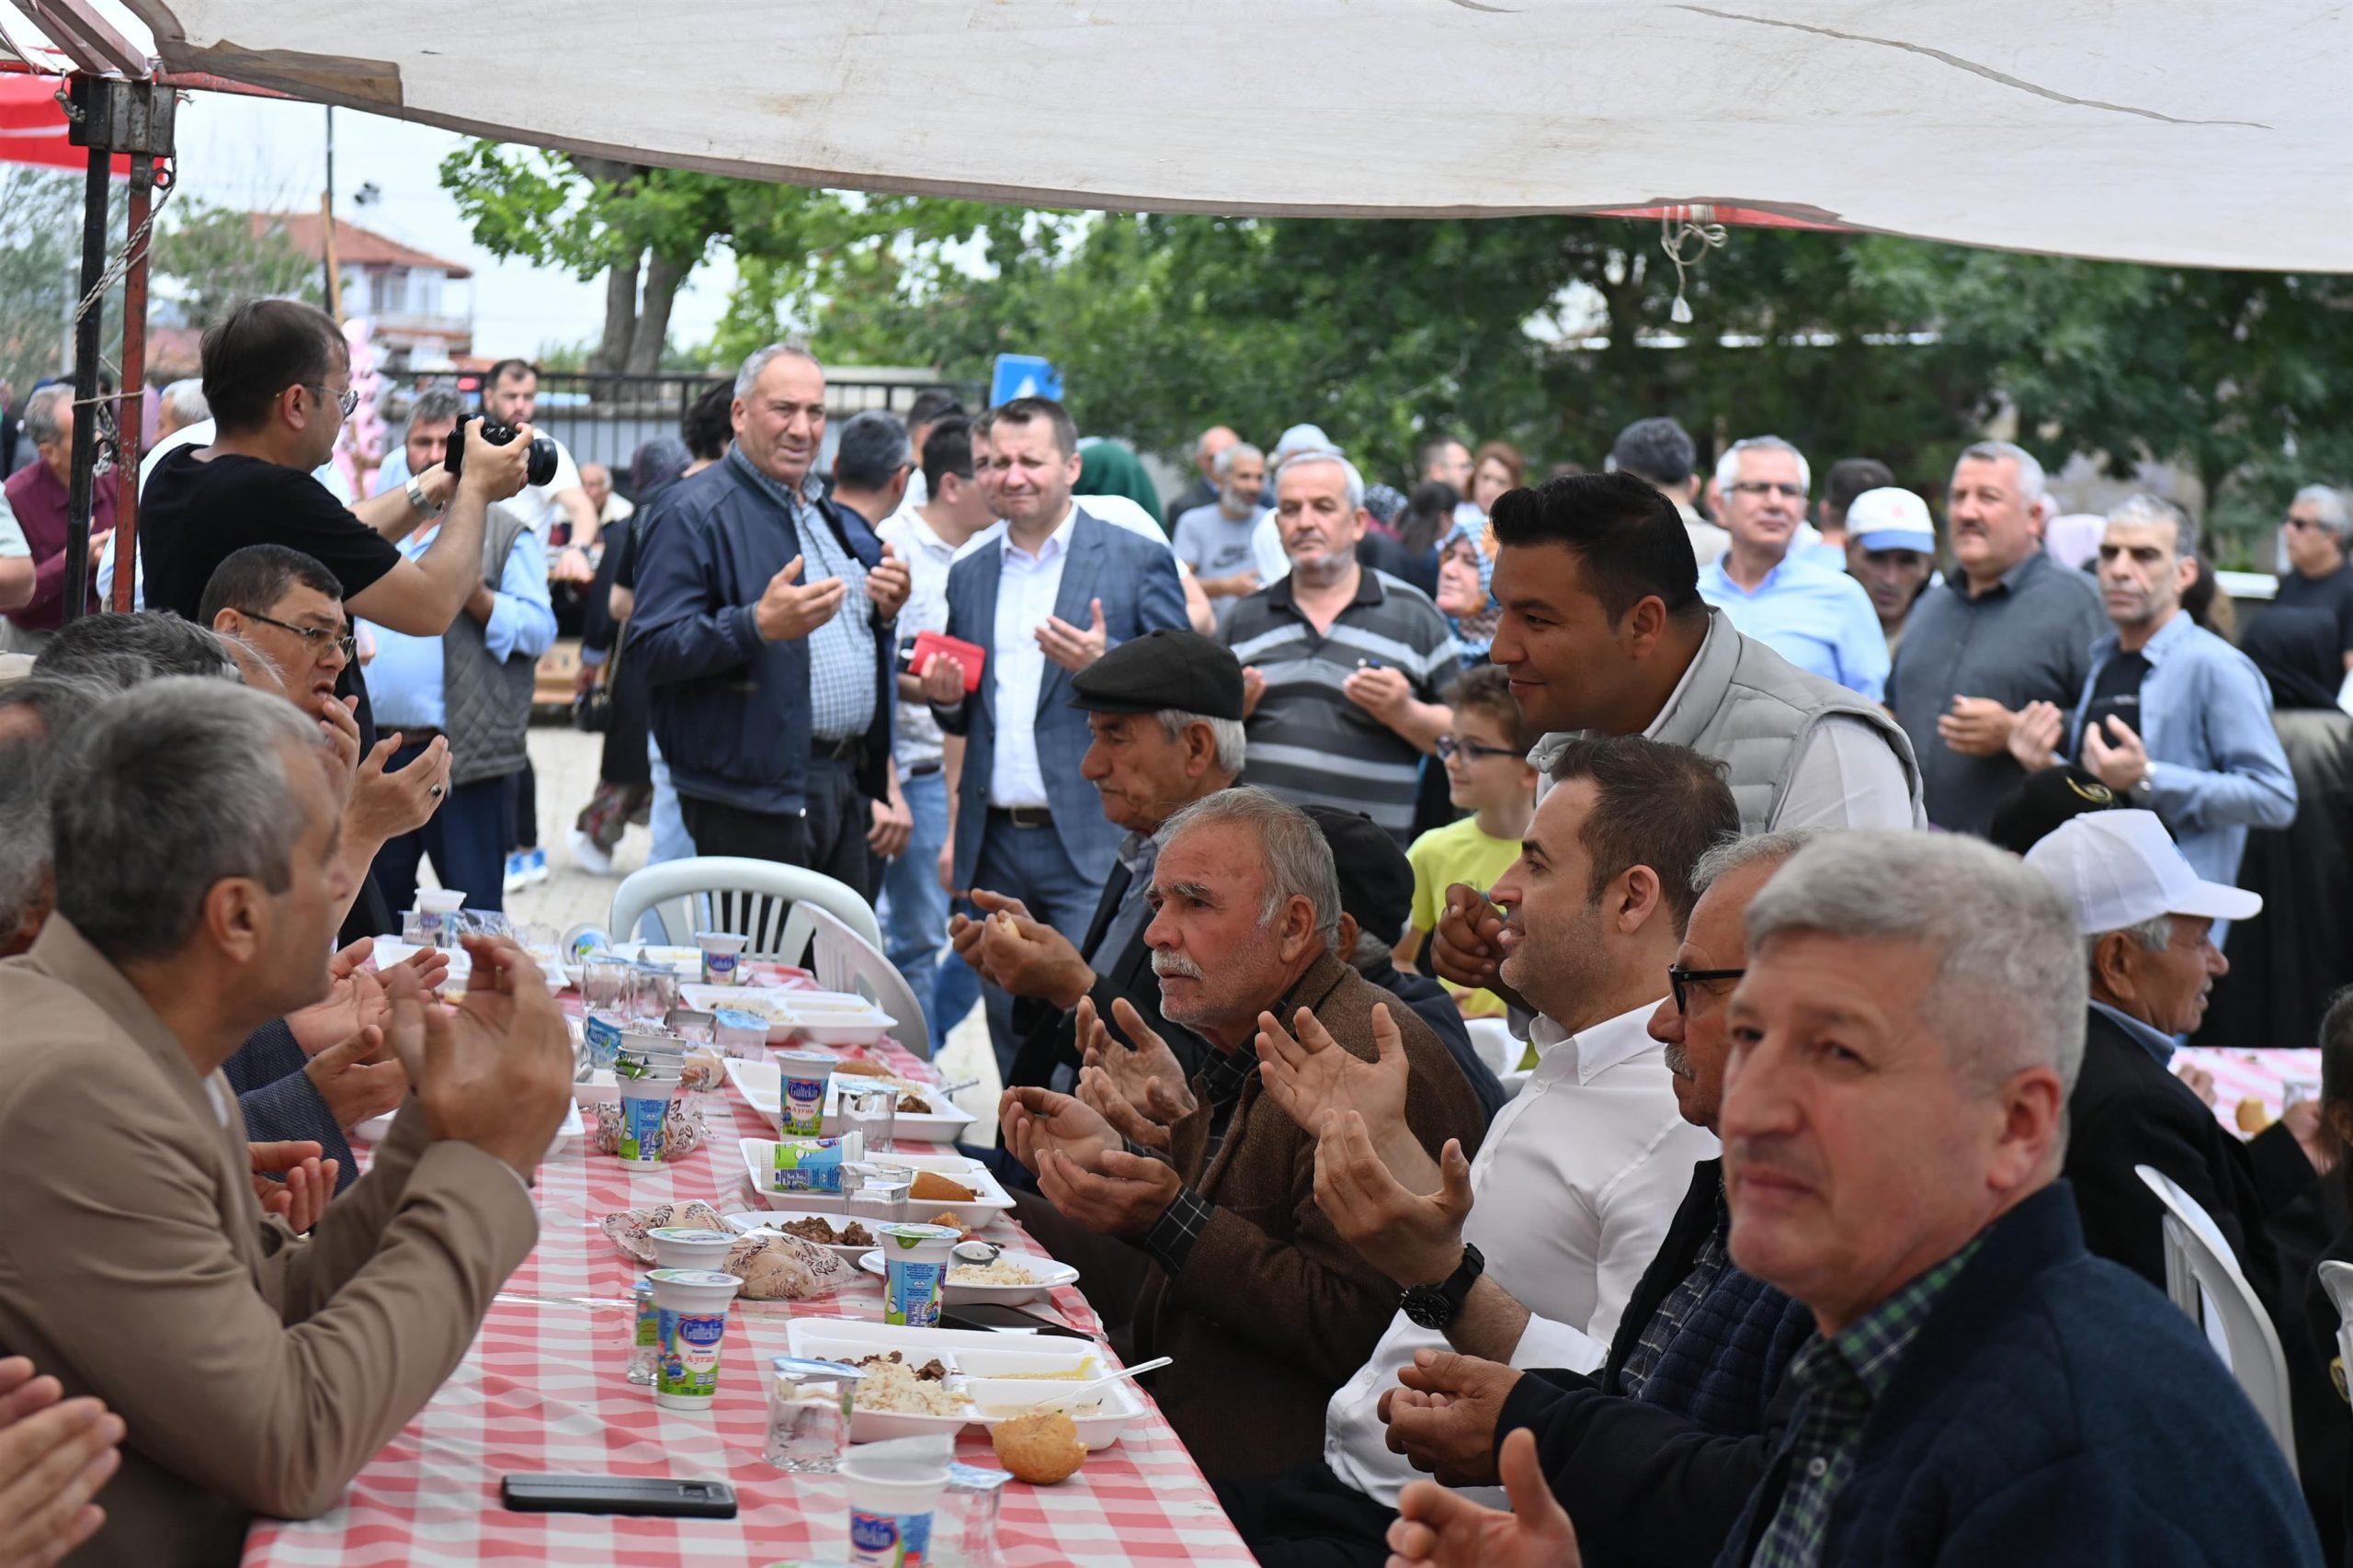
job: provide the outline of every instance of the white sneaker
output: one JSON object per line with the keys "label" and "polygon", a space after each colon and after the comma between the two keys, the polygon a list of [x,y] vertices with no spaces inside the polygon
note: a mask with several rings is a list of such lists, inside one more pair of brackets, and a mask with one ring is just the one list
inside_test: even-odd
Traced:
{"label": "white sneaker", "polygon": [[589,873],[600,877],[609,876],[614,869],[611,856],[597,846],[592,835],[575,826],[567,832],[567,846],[575,863]]}
{"label": "white sneaker", "polygon": [[526,882],[529,884],[546,883],[551,874],[544,847],[533,847],[523,853],[526,863],[524,873]]}
{"label": "white sneaker", "polygon": [[519,891],[529,881],[528,853],[521,851],[509,853],[506,859],[503,883],[504,891],[510,893]]}

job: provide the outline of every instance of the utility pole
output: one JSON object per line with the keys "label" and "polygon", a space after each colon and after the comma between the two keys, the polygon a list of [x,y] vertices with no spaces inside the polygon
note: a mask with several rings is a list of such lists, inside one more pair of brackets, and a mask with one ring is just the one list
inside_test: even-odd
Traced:
{"label": "utility pole", "polygon": [[321,197],[323,222],[323,245],[326,307],[330,314],[339,323],[343,321],[333,198],[335,177],[334,108],[330,106],[325,108],[326,123],[325,146],[325,181]]}

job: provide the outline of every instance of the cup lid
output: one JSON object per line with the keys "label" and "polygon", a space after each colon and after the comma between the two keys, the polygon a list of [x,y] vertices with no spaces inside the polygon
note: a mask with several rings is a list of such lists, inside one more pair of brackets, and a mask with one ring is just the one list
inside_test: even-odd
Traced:
{"label": "cup lid", "polygon": [[650,1236],[667,1241],[686,1243],[723,1242],[732,1244],[736,1238],[733,1233],[699,1227],[673,1226],[654,1228],[647,1233]]}
{"label": "cup lid", "polygon": [[909,1247],[926,1241],[946,1241],[951,1243],[961,1238],[962,1233],[957,1229],[926,1223],[899,1221],[880,1223],[872,1227],[880,1233],[891,1236]]}
{"label": "cup lid", "polygon": [[743,1282],[737,1276],[720,1271],[699,1269],[659,1268],[649,1272],[647,1278],[655,1283],[687,1287],[738,1290]]}

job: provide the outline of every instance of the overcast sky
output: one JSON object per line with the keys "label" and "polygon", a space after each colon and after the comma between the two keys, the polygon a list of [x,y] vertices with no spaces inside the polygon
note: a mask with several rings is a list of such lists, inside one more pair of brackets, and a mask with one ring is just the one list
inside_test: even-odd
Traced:
{"label": "overcast sky", "polygon": [[[473,243],[454,199],[439,187],[438,170],[442,156],[464,140],[454,132],[340,108],[335,112],[336,215],[473,269],[474,352],[485,356],[535,355],[547,346],[593,339],[602,332],[601,284],[516,259],[501,259]],[[206,201],[244,210],[316,210],[324,176],[325,111],[317,106],[199,91],[182,106],[176,126],[181,189]],[[716,249],[681,292],[669,324],[674,347],[707,342],[722,312],[733,276],[732,258]],[[363,210],[354,204],[355,194],[372,182],[381,198]]]}

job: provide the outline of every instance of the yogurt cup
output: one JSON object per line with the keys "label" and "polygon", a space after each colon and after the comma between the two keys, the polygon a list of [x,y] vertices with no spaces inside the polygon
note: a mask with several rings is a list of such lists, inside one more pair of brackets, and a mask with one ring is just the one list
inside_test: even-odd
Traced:
{"label": "yogurt cup", "polygon": [[657,1405],[671,1409],[707,1411],[711,1408],[717,1386],[729,1306],[743,1282],[733,1275],[703,1269],[659,1268],[646,1276],[653,1285],[658,1316],[658,1357],[654,1395]]}
{"label": "yogurt cup", "polygon": [[729,1231],[678,1226],[654,1228],[647,1233],[654,1253],[657,1267],[669,1269],[722,1271],[729,1251],[738,1237]]}
{"label": "yogurt cup", "polygon": [[419,938],[426,945],[440,949],[450,946],[455,928],[454,916],[462,909],[466,894],[461,890],[419,890],[417,896]]}
{"label": "yogurt cup", "polygon": [[849,1562],[858,1568],[899,1568],[903,1563],[932,1562],[931,1539],[934,1511],[949,1479],[945,1462],[910,1457],[878,1457],[864,1449],[854,1449],[838,1464],[837,1472],[847,1484],[849,1510]]}
{"label": "yogurt cup", "polygon": [[775,1145],[771,1191],[842,1193],[847,1167],[863,1162],[865,1142],[860,1134],[853,1132],[839,1138],[795,1138],[781,1140]]}
{"label": "yogurt cup", "polygon": [[773,1054],[780,1072],[779,1135],[783,1139],[815,1136],[822,1131],[827,1084],[837,1060],[831,1053],[800,1051],[778,1051]]}
{"label": "yogurt cup", "polygon": [[619,1077],[620,1106],[623,1125],[619,1154],[623,1161],[645,1169],[660,1165],[666,1149],[666,1116],[682,1075],[682,1058],[654,1058],[639,1075]]}
{"label": "yogurt cup", "polygon": [[701,957],[702,983],[731,986],[744,983],[742,954],[746,944],[745,936],[718,932],[696,932],[694,939]]}
{"label": "yogurt cup", "polygon": [[955,1244],[961,1239],[961,1232],[948,1227],[920,1223],[900,1222],[875,1225],[885,1272],[885,1322],[892,1325],[937,1327]]}

